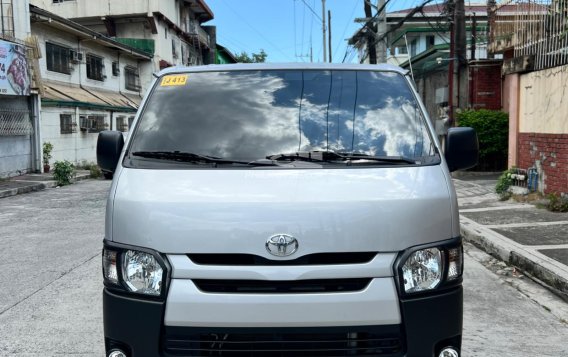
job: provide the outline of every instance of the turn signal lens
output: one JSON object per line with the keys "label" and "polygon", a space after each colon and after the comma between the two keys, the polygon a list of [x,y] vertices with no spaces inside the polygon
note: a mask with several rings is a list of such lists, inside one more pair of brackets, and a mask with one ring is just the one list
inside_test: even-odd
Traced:
{"label": "turn signal lens", "polygon": [[449,263],[448,266],[448,275],[447,280],[451,281],[457,279],[462,275],[463,271],[463,255],[462,246],[454,248],[448,250]]}
{"label": "turn signal lens", "polygon": [[117,263],[117,252],[105,249],[104,248],[102,257],[103,261],[102,263],[103,267],[103,276],[105,280],[113,284],[118,284]]}

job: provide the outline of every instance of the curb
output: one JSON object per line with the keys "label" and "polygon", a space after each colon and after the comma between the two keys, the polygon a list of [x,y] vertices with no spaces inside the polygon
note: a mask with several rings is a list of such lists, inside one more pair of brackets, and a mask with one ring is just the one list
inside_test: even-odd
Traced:
{"label": "curb", "polygon": [[[17,195],[22,194],[44,190],[48,188],[53,188],[58,186],[55,180],[41,181],[36,181],[12,180],[18,182],[26,182],[30,184],[20,187],[2,190],[0,192],[0,199]],[[71,181],[73,183],[91,178],[89,174],[77,174],[75,178]]]}
{"label": "curb", "polygon": [[568,302],[568,271],[559,267],[560,264],[549,258],[537,256],[535,253],[525,249],[520,245],[511,241],[507,238],[467,218],[460,216],[460,231],[464,240],[473,244],[489,254],[500,259],[508,264],[519,268],[529,276],[553,291]]}

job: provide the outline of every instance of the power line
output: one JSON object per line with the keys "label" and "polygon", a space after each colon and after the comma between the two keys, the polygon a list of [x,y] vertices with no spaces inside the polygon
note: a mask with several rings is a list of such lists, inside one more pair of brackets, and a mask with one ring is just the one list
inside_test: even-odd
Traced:
{"label": "power line", "polygon": [[[340,38],[336,47],[335,48],[334,53],[336,54],[338,53],[338,49],[341,44],[341,42],[344,37],[348,27],[349,27],[350,21],[348,21]],[[349,19],[352,19],[356,9],[358,5],[358,1],[354,1],[354,7],[353,7],[351,15],[350,14]],[[334,56],[335,58],[335,55]],[[344,58],[345,60],[345,57]]]}
{"label": "power line", "polygon": [[[379,42],[386,38],[389,34],[397,30],[403,25],[405,21],[412,17],[418,12],[422,12],[424,7],[425,6],[435,0],[424,0],[422,4],[412,9],[405,17],[400,20],[392,27],[383,34],[379,35],[375,34],[374,33],[375,41],[371,43],[371,46],[375,46]],[[369,48],[361,59],[359,63],[363,63],[369,55],[369,50]],[[364,25],[365,28],[370,21]]]}
{"label": "power line", "polygon": [[263,39],[275,49],[287,58],[290,58],[288,54],[284,53],[281,49],[274,44],[259,31],[253,26],[241,15],[235,10],[224,0],[221,1],[249,27],[254,31]]}
{"label": "power line", "polygon": [[317,14],[309,4],[307,4],[305,0],[302,0],[302,1],[305,5],[313,14],[314,15],[321,21],[323,21],[321,17]]}

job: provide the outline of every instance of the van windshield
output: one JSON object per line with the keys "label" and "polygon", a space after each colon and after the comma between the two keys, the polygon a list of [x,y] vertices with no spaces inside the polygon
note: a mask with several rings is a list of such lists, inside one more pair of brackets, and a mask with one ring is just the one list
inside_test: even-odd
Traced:
{"label": "van windshield", "polygon": [[131,140],[130,153],[187,153],[196,156],[226,160],[251,161],[269,158],[292,157],[294,153],[331,152],[346,155],[366,155],[382,157],[395,157],[418,160],[435,155],[435,151],[419,106],[407,81],[402,75],[394,72],[342,70],[242,70],[244,71],[201,72],[172,75],[160,79],[149,98]]}

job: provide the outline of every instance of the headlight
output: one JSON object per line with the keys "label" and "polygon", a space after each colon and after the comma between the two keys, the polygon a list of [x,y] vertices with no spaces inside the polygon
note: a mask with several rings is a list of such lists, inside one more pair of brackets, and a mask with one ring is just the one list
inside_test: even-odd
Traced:
{"label": "headlight", "polygon": [[430,290],[436,288],[441,281],[443,269],[443,259],[440,250],[436,248],[430,248],[417,251],[411,254],[403,265],[402,270],[404,282],[404,289],[406,293],[418,292],[419,291]]}
{"label": "headlight", "polygon": [[163,276],[163,270],[158,262],[153,255],[142,252],[130,250],[128,250],[123,254],[122,269],[122,275],[125,283],[130,291],[145,294],[159,296],[161,293],[161,287]]}
{"label": "headlight", "polygon": [[460,237],[431,244],[425,245],[421,247],[415,247],[411,250],[402,253],[400,258],[396,263],[397,280],[399,281],[400,290],[402,294],[415,294],[454,287],[460,285],[463,272],[463,249]]}
{"label": "headlight", "polygon": [[158,254],[149,249],[132,247],[119,244],[110,244],[105,242],[102,256],[103,274],[105,284],[109,289],[118,290],[154,297],[164,297],[166,287],[167,269],[167,262]]}

